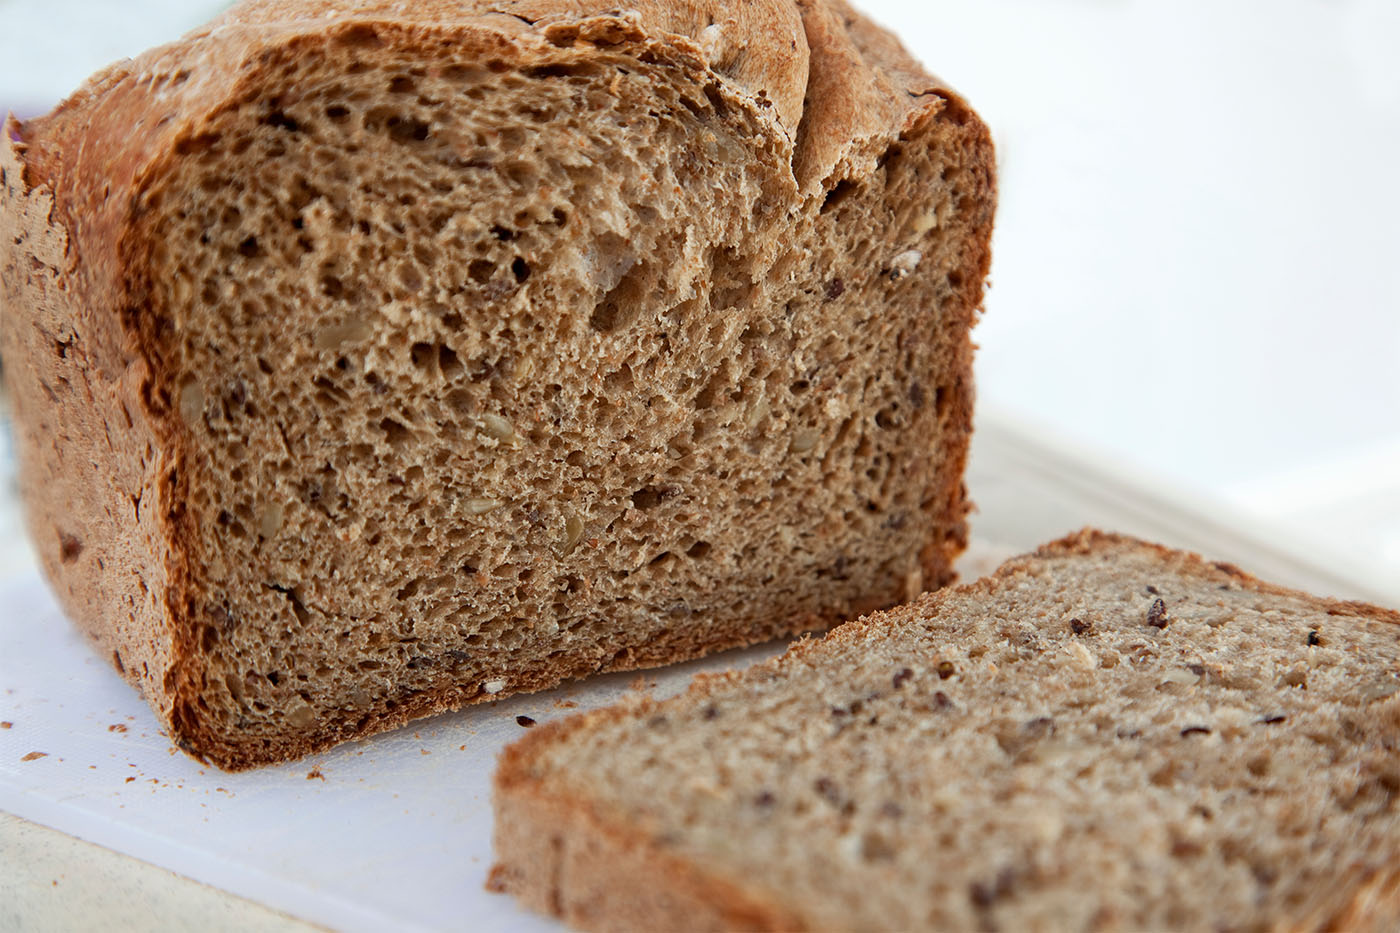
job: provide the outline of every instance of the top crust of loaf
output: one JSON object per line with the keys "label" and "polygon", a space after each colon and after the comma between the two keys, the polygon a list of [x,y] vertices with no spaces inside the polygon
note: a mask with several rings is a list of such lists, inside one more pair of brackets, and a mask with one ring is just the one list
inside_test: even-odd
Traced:
{"label": "top crust of loaf", "polygon": [[[656,817],[619,821],[611,806],[580,791],[545,762],[548,755],[576,735],[598,736],[599,730],[623,726],[643,730],[689,710],[734,699],[740,686],[767,684],[782,676],[816,678],[818,661],[830,672],[833,661],[846,660],[853,672],[892,620],[880,613],[841,626],[823,639],[798,642],[785,655],[744,671],[698,676],[685,694],[664,702],[643,698],[543,725],[504,750],[495,779],[497,863],[489,887],[518,896],[526,905],[587,929],[618,930],[654,925],[691,929],[807,929],[822,925],[793,903],[778,901],[755,883],[709,873],[694,861],[679,856],[657,838],[667,827]],[[1085,529],[1004,564],[995,574],[975,582],[928,595],[912,606],[893,611],[905,622],[912,615],[932,625],[954,605],[996,593],[1007,581],[1041,579],[1050,561],[1084,556],[1109,566],[1126,559],[1160,565],[1162,579],[1176,578],[1208,590],[1227,590],[1273,597],[1327,617],[1369,624],[1400,625],[1400,612],[1358,602],[1322,598],[1260,581],[1235,566],[1120,535]],[[1315,892],[1305,910],[1280,930],[1385,930],[1400,919],[1400,871],[1339,864],[1335,885]],[[1122,917],[1095,920],[1094,929],[1122,929]],[[1238,929],[1264,929],[1240,917]],[[987,890],[985,907],[1000,895]],[[1351,644],[1338,633],[1338,646]],[[709,771],[697,783],[701,793]]]}
{"label": "top crust of loaf", "polygon": [[844,0],[759,0],[741,5],[713,0],[640,0],[623,10],[594,0],[522,0],[500,3],[442,0],[418,3],[370,0],[248,0],[183,39],[102,71],[49,115],[17,128],[26,148],[27,184],[53,189],[60,212],[83,240],[77,209],[107,208],[106,224],[93,224],[91,233],[112,235],[154,163],[200,133],[200,128],[257,78],[269,52],[302,37],[378,24],[420,31],[424,37],[447,30],[483,53],[508,45],[524,51],[555,45],[591,44],[603,47],[658,42],[721,78],[793,142],[795,175],[805,194],[816,195],[842,175],[868,170],[889,139],[947,106],[970,116],[968,108],[944,82],[926,72],[888,32],[856,14]]}

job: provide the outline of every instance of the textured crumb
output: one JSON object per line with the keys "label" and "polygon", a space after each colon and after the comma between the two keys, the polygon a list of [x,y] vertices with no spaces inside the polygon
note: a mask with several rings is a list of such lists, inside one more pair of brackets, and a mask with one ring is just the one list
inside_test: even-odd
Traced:
{"label": "textured crumb", "polygon": [[[639,850],[650,859],[598,881],[634,894],[638,881],[681,903],[698,879],[744,909],[766,909],[759,927],[843,929],[1144,930],[1384,929],[1400,920],[1395,863],[1400,850],[1400,615],[1371,607],[1324,601],[1260,584],[1234,568],[1122,538],[1086,533],[1007,564],[995,577],[856,622],[746,672],[703,681],[672,702],[638,702],[539,730],[507,752],[497,779],[497,885],[586,929],[624,927],[627,907],[589,913],[584,904],[600,890],[568,883],[574,852]],[[679,913],[670,928],[701,928]],[[552,829],[529,815],[548,813]]]}
{"label": "textured crumb", "polygon": [[[15,127],[4,175],[5,357],[30,362],[8,369],[35,540],[64,603],[124,674],[141,685],[185,748],[230,768],[287,758],[443,709],[823,627],[945,583],[967,535],[962,470],[971,428],[970,331],[980,304],[995,193],[988,132],[962,102],[915,66],[893,42],[838,3],[653,4],[626,11],[544,1],[504,17],[483,4],[394,4],[245,2],[209,30],[102,76],[52,116]],[[70,276],[64,255],[89,263]]]}

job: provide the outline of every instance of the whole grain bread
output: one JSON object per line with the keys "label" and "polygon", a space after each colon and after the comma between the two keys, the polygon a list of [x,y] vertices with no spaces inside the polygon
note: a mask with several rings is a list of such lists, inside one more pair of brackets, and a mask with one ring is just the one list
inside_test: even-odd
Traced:
{"label": "whole grain bread", "polygon": [[9,127],[0,147],[3,342],[30,525],[46,571],[69,613],[148,699],[184,749],[229,769],[286,759],[438,711],[601,671],[656,665],[831,624],[944,583],[967,534],[962,474],[971,426],[970,332],[981,301],[995,198],[989,133],[964,102],[841,0],[636,0],[623,9],[590,0],[372,2],[368,0],[254,0],[179,41],[102,73],[48,117]]}
{"label": "whole grain bread", "polygon": [[504,753],[496,779],[495,887],[585,930],[959,930],[1394,930],[1400,922],[1400,614],[1370,606],[1320,599],[1261,583],[1233,567],[1127,538],[1086,531],[1005,564],[995,575],[850,624],[746,671],[702,678],[677,699],[640,701],[539,727]]}

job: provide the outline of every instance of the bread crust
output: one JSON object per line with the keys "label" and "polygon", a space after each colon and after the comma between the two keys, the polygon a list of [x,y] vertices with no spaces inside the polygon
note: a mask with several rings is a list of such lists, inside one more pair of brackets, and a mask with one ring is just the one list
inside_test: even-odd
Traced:
{"label": "bread crust", "polygon": [[[785,904],[772,892],[754,891],[739,879],[717,874],[693,863],[679,863],[655,837],[626,819],[606,813],[584,792],[551,778],[538,762],[550,747],[574,733],[606,723],[643,719],[661,704],[647,697],[541,725],[503,751],[494,780],[496,862],[488,889],[514,895],[527,906],[588,930],[661,929],[675,930],[710,929],[797,930],[814,928],[798,904]],[[1400,624],[1400,612],[1357,602],[1328,599],[1263,582],[1230,564],[1123,535],[1086,528],[1004,563],[996,572],[980,580],[923,596],[918,611],[932,619],[956,597],[990,593],[1004,577],[1021,574],[1039,561],[1073,555],[1110,555],[1125,551],[1147,551],[1186,574],[1264,594],[1296,598],[1330,614]],[[1400,872],[1356,870],[1331,890],[1319,892],[1313,906],[1289,928],[1296,931],[1391,930],[1400,917]],[[699,701],[742,679],[771,677],[790,666],[801,666],[809,653],[836,645],[857,645],[884,624],[880,615],[845,623],[820,640],[803,638],[783,655],[744,671],[697,676],[684,695]],[[575,902],[591,903],[589,891],[574,884],[567,866],[582,852],[608,853],[606,876],[613,889],[595,911],[575,909]],[[647,924],[638,924],[627,897],[644,886]],[[697,890],[715,892],[707,907],[691,901]]]}
{"label": "bread crust", "polygon": [[[805,199],[819,199],[839,180],[868,174],[894,139],[917,139],[948,120],[963,128],[975,152],[984,211],[961,259],[960,306],[950,323],[954,369],[943,458],[924,516],[932,531],[904,595],[952,581],[952,561],[966,545],[968,505],[962,479],[972,428],[971,328],[980,308],[995,197],[991,135],[957,94],[926,73],[889,36],[837,2],[774,0],[738,5],[709,0],[647,0],[620,14],[597,0],[545,0],[499,3],[428,2],[415,5],[345,0],[260,0],[245,3],[179,41],[103,71],[47,118],[11,126],[3,143],[5,266],[4,351],[16,410],[25,507],[44,569],[67,613],[146,697],[175,741],[195,756],[231,770],[292,759],[432,713],[497,698],[472,685],[448,684],[357,720],[324,724],[320,731],[279,742],[241,743],[216,734],[200,711],[202,668],[192,543],[197,533],[185,508],[193,443],[176,407],[179,375],[163,363],[161,322],[147,312],[140,269],[151,245],[138,237],[146,194],[170,162],[195,146],[211,120],[262,84],[273,52],[368,24],[410,47],[448,39],[468,53],[534,60],[560,43],[669,54],[678,64],[712,72],[793,148],[795,178]],[[843,621],[805,616],[763,630],[729,627],[703,645],[678,638],[625,652],[600,665],[563,664],[519,674],[510,691],[544,688],[572,676],[667,663]],[[871,609],[890,603],[891,595],[872,594]]]}
{"label": "bread crust", "polygon": [[161,720],[169,722],[169,701],[164,679],[172,664],[171,621],[161,597],[169,585],[163,482],[169,457],[143,397],[150,371],[133,351],[116,317],[85,297],[101,268],[80,274],[79,247],[58,215],[52,189],[33,185],[27,174],[19,126],[11,120],[0,146],[0,266],[2,272],[0,345],[10,397],[27,523],[41,565],[68,614],[104,656],[149,699]]}
{"label": "bread crust", "polygon": [[[532,910],[557,917],[576,927],[604,931],[664,930],[687,929],[717,931],[806,929],[801,919],[736,882],[716,877],[664,851],[635,826],[604,813],[585,797],[551,795],[526,781],[505,791],[498,781],[496,846],[515,854],[511,861],[495,865],[486,886],[494,892],[515,894]],[[502,767],[504,782],[521,773],[520,766]]]}

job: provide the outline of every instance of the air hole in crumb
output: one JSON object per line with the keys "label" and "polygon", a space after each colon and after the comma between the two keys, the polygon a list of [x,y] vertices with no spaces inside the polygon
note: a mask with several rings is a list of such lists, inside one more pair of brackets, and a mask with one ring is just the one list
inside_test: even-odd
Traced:
{"label": "air hole in crumb", "polygon": [[524,74],[528,77],[539,79],[546,78],[585,76],[596,74],[597,70],[594,66],[583,64],[568,64],[556,63],[547,65],[533,67],[525,70]]}
{"label": "air hole in crumb", "polygon": [[424,284],[422,276],[416,267],[410,264],[404,264],[397,271],[397,279],[404,289],[411,293],[415,293],[421,290]]}
{"label": "air hole in crumb", "polygon": [[403,94],[415,93],[417,85],[415,81],[411,77],[405,76],[397,76],[392,79],[389,84],[389,89],[390,93]]}
{"label": "air hole in crumb", "polygon": [[947,277],[949,285],[954,289],[961,289],[964,283],[964,278],[961,272],[955,270],[950,272]]}
{"label": "air hole in crumb", "polygon": [[405,119],[395,116],[387,120],[386,127],[390,138],[396,142],[403,143],[421,142],[428,140],[430,133],[429,124],[424,121],[413,119]]}
{"label": "air hole in crumb", "polygon": [[714,407],[717,402],[727,391],[730,385],[730,378],[727,369],[723,368],[714,373],[694,399],[694,407],[698,410],[704,410]]}
{"label": "air hole in crumb", "polygon": [[620,368],[608,374],[604,380],[604,386],[607,393],[614,396],[630,391],[636,386],[630,366],[623,364]]}
{"label": "air hole in crumb", "polygon": [[239,244],[238,251],[241,255],[247,258],[257,258],[262,254],[256,236],[249,236]]}
{"label": "air hole in crumb", "polygon": [[877,161],[877,167],[888,169],[897,166],[903,153],[903,147],[896,143],[890,145],[881,155]]}
{"label": "air hole in crumb", "polygon": [[591,316],[589,322],[592,329],[601,333],[611,333],[626,327],[634,321],[638,315],[647,289],[647,266],[639,265],[622,278],[620,282],[604,296]]}
{"label": "air hole in crumb", "polygon": [[857,185],[849,180],[841,180],[827,193],[820,211],[824,214],[837,207],[857,190]]}
{"label": "air hole in crumb", "polygon": [[452,377],[458,374],[463,367],[456,353],[446,346],[441,346],[438,353],[439,359],[439,369],[445,377]]}
{"label": "air hole in crumb", "polygon": [[688,558],[697,559],[702,559],[708,556],[712,550],[712,545],[704,541],[694,543],[686,552]]}
{"label": "air hole in crumb", "polygon": [[531,272],[530,266],[522,257],[516,257],[512,263],[511,268],[517,282],[523,283],[529,279]]}
{"label": "air hole in crumb", "polygon": [[326,108],[325,113],[328,118],[336,122],[340,122],[348,118],[350,112],[348,108],[340,105],[333,105]]}
{"label": "air hole in crumb", "polygon": [[650,486],[637,490],[631,497],[633,506],[640,510],[647,510],[655,508],[664,502],[677,497],[681,494],[680,486],[670,485]]}
{"label": "air hole in crumb", "polygon": [[426,343],[415,343],[411,349],[411,358],[414,366],[421,370],[428,369],[436,361],[437,355],[436,349],[433,345]]}
{"label": "air hole in crumb", "polygon": [[264,125],[276,127],[292,133],[300,132],[300,124],[281,110],[276,110],[264,117],[262,121]]}
{"label": "air hole in crumb", "polygon": [[379,427],[384,432],[389,443],[394,446],[398,446],[408,441],[412,436],[411,430],[401,423],[391,418],[385,418],[380,422]]}
{"label": "air hole in crumb", "polygon": [[718,85],[714,84],[709,84],[704,89],[704,93],[707,99],[717,116],[722,119],[728,114],[729,106],[720,93]]}
{"label": "air hole in crumb", "polygon": [[475,282],[479,284],[485,284],[489,282],[495,270],[494,264],[487,260],[482,259],[472,260],[468,267],[468,275]]}

